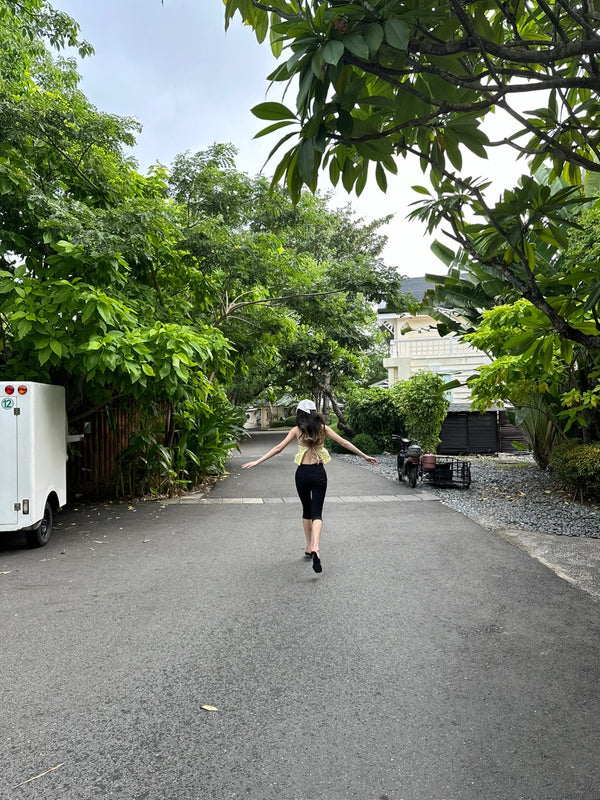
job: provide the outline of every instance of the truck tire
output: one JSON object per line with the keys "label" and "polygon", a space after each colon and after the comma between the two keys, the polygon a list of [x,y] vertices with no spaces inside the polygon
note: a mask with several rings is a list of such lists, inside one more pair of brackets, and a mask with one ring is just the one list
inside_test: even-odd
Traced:
{"label": "truck tire", "polygon": [[49,502],[46,502],[45,506],[43,519],[37,528],[32,530],[26,531],[26,540],[30,547],[41,547],[47,544],[51,536],[53,519],[52,508]]}
{"label": "truck tire", "polygon": [[411,489],[416,487],[418,472],[417,474],[417,467],[413,465],[408,467],[408,482]]}

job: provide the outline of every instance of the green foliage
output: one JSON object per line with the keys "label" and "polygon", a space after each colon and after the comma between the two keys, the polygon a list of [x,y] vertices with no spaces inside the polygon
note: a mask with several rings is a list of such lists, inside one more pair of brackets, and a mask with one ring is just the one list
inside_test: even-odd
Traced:
{"label": "green foliage", "polygon": [[[325,441],[325,447],[331,452],[339,454],[348,453],[348,450],[331,438],[327,437]],[[338,435],[347,440],[353,440],[353,437],[339,430],[338,424],[334,422],[330,422],[329,425]]]}
{"label": "green foliage", "polygon": [[290,427],[290,423],[285,419],[275,419],[270,422],[270,428],[286,428],[293,427],[293,423]]}
{"label": "green foliage", "polygon": [[405,308],[408,298],[401,291],[401,278],[379,258],[385,240],[377,232],[384,220],[366,224],[348,208],[333,210],[328,207],[327,198],[303,193],[294,205],[285,190],[270,189],[264,178],[251,179],[235,171],[233,149],[217,144],[206,152],[179,156],[170,177],[170,196],[185,209],[185,245],[197,260],[201,275],[196,290],[203,296],[205,322],[217,325],[234,345],[236,356],[236,374],[229,394],[238,403],[253,401],[270,382],[290,386],[295,392],[319,397],[341,392],[350,380],[356,381],[369,364],[380,337],[372,303],[384,301],[392,308]]}
{"label": "green foliage", "polygon": [[[593,4],[485,4],[407,4],[401,0],[380,2],[290,4],[285,0],[275,0],[267,5],[257,0],[225,0],[226,23],[238,13],[263,42],[268,33],[275,54],[284,58],[269,78],[277,84],[296,83],[295,107],[266,101],[253,109],[256,116],[270,124],[258,135],[275,134],[281,137],[271,153],[279,158],[272,181],[283,181],[295,200],[305,185],[314,190],[321,170],[328,170],[331,181],[359,194],[370,180],[386,191],[389,174],[397,174],[400,158],[417,158],[431,185],[413,187],[420,197],[412,214],[431,232],[443,226],[457,251],[440,242],[433,248],[450,270],[427,301],[440,322],[440,332],[479,333],[479,345],[500,362],[484,370],[472,385],[479,408],[492,399],[516,401],[520,408],[537,408],[531,397],[541,394],[558,433],[568,431],[588,440],[600,437],[598,378],[600,374],[600,274],[598,268],[598,178],[600,171],[596,133],[600,125],[600,102],[590,87],[598,82],[600,18]],[[498,183],[461,174],[467,150],[483,158],[504,152],[527,161],[518,184],[492,203],[488,196]],[[512,126],[502,142],[490,142],[484,130],[486,117],[501,113]],[[533,89],[543,92],[544,104],[523,106],[517,100]],[[508,307],[504,322],[482,318],[486,308]],[[455,309],[460,315],[445,314],[441,309]],[[540,459],[548,458],[543,444]]]}
{"label": "green foliage", "polygon": [[175,428],[170,446],[164,445],[164,410],[154,408],[140,417],[140,429],[130,437],[128,446],[120,455],[117,466],[115,496],[119,498],[151,494],[171,496],[192,488],[204,480],[206,476],[219,474],[223,471],[226,459],[229,453],[245,435],[243,427],[245,416],[243,411],[232,407],[222,393],[213,392],[210,403],[200,402],[196,399],[185,404],[174,416]]}
{"label": "green foliage", "polygon": [[[237,414],[225,397],[223,387],[234,369],[232,344],[204,312],[208,292],[202,291],[189,252],[182,250],[183,231],[180,210],[169,200],[165,170],[157,166],[144,178],[125,155],[139,127],[135,122],[99,112],[79,90],[75,61],[57,58],[51,48],[78,47],[81,55],[89,54],[92,48],[79,40],[77,23],[42,0],[0,0],[0,363],[0,375],[66,385],[69,418],[80,420],[99,408],[124,407],[148,410],[148,415],[121,458],[120,492],[170,492],[192,484],[208,471],[222,466],[234,435],[238,435]],[[159,403],[179,425],[167,430],[150,411]]]}
{"label": "green foliage", "polygon": [[550,459],[550,468],[561,484],[577,492],[581,492],[582,497],[586,497],[596,500],[600,500],[600,443],[596,442],[584,445],[570,441],[559,445],[555,448]]}
{"label": "green foliage", "polygon": [[531,448],[535,461],[541,469],[546,469],[556,446],[565,438],[553,405],[549,403],[546,396],[532,393],[526,404],[514,410],[508,410],[509,421],[521,428]]}
{"label": "green foliage", "polygon": [[367,455],[374,455],[380,453],[381,449],[370,435],[365,433],[359,433],[352,439],[352,443],[360,450]]}
{"label": "green foliage", "polygon": [[397,434],[402,434],[404,430],[404,421],[398,405],[396,395],[388,389],[376,388],[356,389],[348,396],[344,410],[348,423],[355,433],[369,435],[373,440],[378,452],[389,451],[393,449],[392,435]]}
{"label": "green foliage", "polygon": [[[457,11],[456,4],[437,4],[430,7],[393,0],[382,3],[349,3],[291,4],[286,0],[273,0],[268,5],[257,0],[225,0],[227,23],[238,13],[262,42],[269,31],[272,49],[283,61],[268,78],[276,83],[296,82],[295,109],[276,102],[264,102],[253,109],[256,116],[270,124],[258,134],[283,133],[273,152],[286,148],[275,171],[275,180],[284,179],[293,196],[298,197],[303,184],[315,189],[319,170],[327,168],[331,181],[360,193],[371,179],[385,192],[389,175],[399,171],[395,156],[413,154],[432,170],[432,178],[439,180],[448,167],[461,171],[464,153],[468,151],[486,159],[490,143],[481,123],[488,114],[506,112],[516,125],[508,145],[516,153],[530,154],[533,172],[547,159],[555,175],[577,181],[579,167],[599,171],[592,132],[598,128],[598,105],[592,101],[589,85],[595,81],[598,21],[593,5],[578,5],[576,12],[565,6],[556,9],[541,5],[532,11],[528,5],[472,4]],[[538,91],[548,93],[549,102],[516,114],[511,107],[514,98],[529,91],[533,81]],[[568,47],[555,46],[557,41],[568,42]],[[569,126],[560,124],[567,117]]]}
{"label": "green foliage", "polygon": [[[264,178],[252,179],[235,169],[235,148],[221,143],[199,153],[178,155],[169,173],[158,165],[142,176],[124,152],[134,144],[138,123],[98,111],[79,90],[75,60],[57,58],[56,50],[69,45],[85,56],[92,49],[79,39],[77,23],[42,0],[0,1],[0,375],[65,384],[71,421],[99,409],[124,405],[153,410],[156,403],[169,408],[167,429],[149,415],[120,460],[121,491],[169,493],[194,484],[205,474],[221,469],[235,436],[242,436],[234,406],[255,397],[276,378],[290,377],[309,391],[331,393],[358,377],[372,345],[376,322],[371,302],[382,300],[403,307],[399,276],[379,259],[384,240],[378,232],[383,220],[365,224],[348,209],[330,210],[326,198],[303,195],[295,206],[285,191],[270,194]],[[309,357],[314,368],[296,370],[301,340],[315,343]]]}
{"label": "green foliage", "polygon": [[401,415],[408,435],[418,441],[424,452],[435,453],[440,440],[440,431],[448,409],[449,401],[445,395],[445,381],[441,376],[428,371],[420,371],[407,380],[395,384],[390,391]]}

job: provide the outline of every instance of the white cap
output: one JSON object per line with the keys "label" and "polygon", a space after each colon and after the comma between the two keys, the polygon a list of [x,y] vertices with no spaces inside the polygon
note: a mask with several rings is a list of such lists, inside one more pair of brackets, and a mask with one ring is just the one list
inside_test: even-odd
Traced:
{"label": "white cap", "polygon": [[304,399],[298,403],[297,410],[302,411],[309,414],[313,411],[317,410],[315,403],[309,399]]}

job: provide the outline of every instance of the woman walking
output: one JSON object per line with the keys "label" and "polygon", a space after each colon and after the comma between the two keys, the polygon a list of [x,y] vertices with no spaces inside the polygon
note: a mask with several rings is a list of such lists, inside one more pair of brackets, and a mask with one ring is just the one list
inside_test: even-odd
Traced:
{"label": "woman walking", "polygon": [[243,464],[243,468],[251,468],[282,452],[292,440],[297,439],[298,449],[294,461],[297,466],[295,477],[296,488],[302,504],[302,520],[306,541],[305,557],[312,559],[313,570],[318,573],[322,571],[319,550],[322,527],[322,512],[327,486],[327,476],[324,465],[332,459],[324,444],[326,435],[351,452],[374,464],[378,463],[376,459],[365,454],[326,425],[323,416],[317,412],[316,404],[312,400],[304,399],[297,405],[296,426],[290,430],[285,439],[257,460]]}

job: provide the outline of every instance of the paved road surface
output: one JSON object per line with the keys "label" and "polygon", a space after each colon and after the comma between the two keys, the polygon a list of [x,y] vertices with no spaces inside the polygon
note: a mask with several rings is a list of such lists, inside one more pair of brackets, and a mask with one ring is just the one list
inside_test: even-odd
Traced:
{"label": "paved road surface", "polygon": [[304,559],[298,500],[294,499],[292,449],[251,471],[240,471],[241,463],[267,450],[274,439],[262,434],[231,460],[229,477],[219,483],[207,501],[68,509],[47,548],[30,552],[17,536],[0,543],[0,595],[2,606],[2,687],[0,799],[49,800],[209,800],[572,800],[600,798],[598,668],[600,653],[598,604],[519,549],[425,496],[343,461],[332,462],[322,548],[323,573],[317,576]]}

